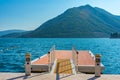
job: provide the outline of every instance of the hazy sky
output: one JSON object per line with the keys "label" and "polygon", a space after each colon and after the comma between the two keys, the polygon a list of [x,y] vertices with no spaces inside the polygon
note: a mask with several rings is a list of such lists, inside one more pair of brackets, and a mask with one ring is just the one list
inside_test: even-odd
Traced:
{"label": "hazy sky", "polygon": [[94,7],[94,6],[102,8],[116,15],[120,15],[120,0],[0,0],[0,31],[2,30],[15,29],[32,30],[38,27],[43,23],[48,20],[62,13],[69,8],[76,7],[83,5],[89,4]]}

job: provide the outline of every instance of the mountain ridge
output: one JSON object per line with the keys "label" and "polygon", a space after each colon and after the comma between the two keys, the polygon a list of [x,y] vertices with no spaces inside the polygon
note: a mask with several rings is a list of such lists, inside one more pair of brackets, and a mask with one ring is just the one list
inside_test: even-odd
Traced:
{"label": "mountain ridge", "polygon": [[6,30],[0,31],[0,36],[1,36],[13,33],[21,32],[25,32],[25,30],[13,29],[11,30]]}
{"label": "mountain ridge", "polygon": [[66,10],[66,11],[59,15],[55,17],[54,18],[47,21],[41,25],[36,29],[30,32],[20,36],[18,37],[27,38],[77,38],[75,37],[82,38],[99,38],[110,37],[110,35],[111,33],[120,32],[120,17],[112,14],[103,9],[97,7],[93,7],[89,5],[84,5],[86,6],[74,7]]}

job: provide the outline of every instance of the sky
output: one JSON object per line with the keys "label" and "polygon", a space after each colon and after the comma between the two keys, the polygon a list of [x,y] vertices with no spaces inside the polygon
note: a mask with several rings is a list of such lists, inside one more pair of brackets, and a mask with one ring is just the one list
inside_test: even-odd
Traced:
{"label": "sky", "polygon": [[33,30],[37,28],[42,24],[48,20],[53,18],[59,15],[68,9],[73,7],[77,7],[88,4],[94,7],[97,7],[102,8],[115,15],[120,15],[120,0],[0,0],[0,31],[5,30],[16,29],[29,30]]}

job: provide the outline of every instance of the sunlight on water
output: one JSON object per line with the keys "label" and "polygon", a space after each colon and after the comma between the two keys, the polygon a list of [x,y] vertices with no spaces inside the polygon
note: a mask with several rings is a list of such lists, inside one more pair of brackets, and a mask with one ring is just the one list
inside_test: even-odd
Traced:
{"label": "sunlight on water", "polygon": [[103,63],[105,67],[104,74],[120,74],[120,40],[118,39],[99,38],[98,39],[96,38],[37,38],[31,39],[33,38],[19,39],[14,39],[10,38],[12,39],[0,39],[0,72],[24,72],[24,66],[25,54],[26,52],[30,52],[32,56],[32,60],[38,57],[43,55],[48,52],[52,45],[56,44],[56,49],[72,50],[71,49],[73,44],[75,46],[77,50],[90,50],[95,54],[100,53],[102,56],[102,63]]}

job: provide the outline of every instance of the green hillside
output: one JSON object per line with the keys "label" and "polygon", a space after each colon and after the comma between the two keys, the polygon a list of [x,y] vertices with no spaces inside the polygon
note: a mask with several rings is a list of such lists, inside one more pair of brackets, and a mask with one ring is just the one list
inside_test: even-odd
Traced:
{"label": "green hillside", "polygon": [[89,6],[91,5],[84,5],[86,6],[75,7],[67,10],[62,14],[52,19],[51,19],[44,23],[36,29],[33,31],[25,35],[20,36],[23,37],[51,37],[56,38],[56,37],[60,38],[59,37],[63,38],[68,37],[66,38],[79,37],[87,37],[85,38],[94,37],[92,38],[97,37],[109,37],[111,33],[118,32],[120,32],[120,17],[118,16],[113,15],[110,13],[100,8],[94,7]]}

